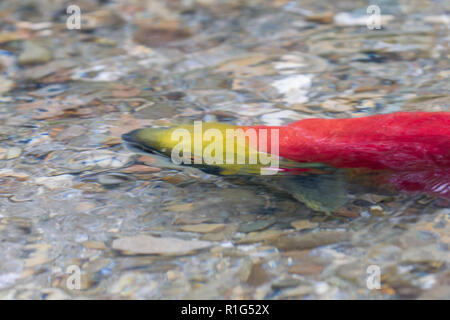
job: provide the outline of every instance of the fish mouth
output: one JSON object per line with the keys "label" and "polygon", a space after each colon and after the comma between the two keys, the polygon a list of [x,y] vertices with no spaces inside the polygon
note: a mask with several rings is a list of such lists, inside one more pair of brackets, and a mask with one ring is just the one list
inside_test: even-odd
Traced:
{"label": "fish mouth", "polygon": [[126,147],[132,150],[134,149],[137,150],[142,151],[153,154],[164,155],[160,150],[142,142],[139,138],[138,136],[139,132],[143,129],[137,129],[121,135],[122,140],[123,140]]}
{"label": "fish mouth", "polygon": [[125,142],[132,143],[137,143],[137,132],[141,129],[138,129],[134,130],[124,134],[123,133],[121,137]]}
{"label": "fish mouth", "polygon": [[138,129],[137,129],[121,135],[121,138],[126,146],[142,150],[145,148],[138,140],[137,137],[137,132],[140,130]]}

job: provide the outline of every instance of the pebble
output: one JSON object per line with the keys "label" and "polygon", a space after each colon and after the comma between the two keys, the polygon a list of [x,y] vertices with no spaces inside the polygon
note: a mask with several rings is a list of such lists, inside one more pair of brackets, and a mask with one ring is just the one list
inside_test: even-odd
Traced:
{"label": "pebble", "polygon": [[447,257],[442,256],[440,251],[436,245],[427,245],[416,248],[412,247],[404,251],[402,255],[401,260],[406,263],[419,263],[439,266]]}
{"label": "pebble", "polygon": [[228,241],[232,240],[232,239],[236,232],[238,227],[235,225],[225,225],[225,229],[223,231],[212,233],[204,234],[201,238],[201,240],[212,241],[222,241],[220,242]]}
{"label": "pebble", "polygon": [[121,26],[124,21],[117,13],[112,10],[107,9],[98,10],[93,12],[88,13],[84,13],[82,17],[82,23],[81,30],[85,30],[88,31],[97,29],[101,27],[116,28]]}
{"label": "pebble", "polygon": [[211,247],[214,243],[205,241],[191,240],[182,240],[168,237],[166,238],[161,238],[145,235],[137,235],[139,236],[124,237],[113,241],[112,246],[113,249],[121,251],[125,254],[145,254],[168,255],[183,255],[191,253],[195,251]]}
{"label": "pebble", "polygon": [[136,160],[146,165],[150,165],[156,162],[157,161],[154,157],[146,155],[142,155],[144,156],[141,156]]}
{"label": "pebble", "polygon": [[240,225],[238,229],[238,232],[248,233],[252,232],[259,231],[266,229],[274,224],[275,224],[276,220],[275,219],[272,219],[268,220],[264,220],[255,222],[251,222],[244,224]]}
{"label": "pebble", "polygon": [[323,271],[324,267],[321,265],[313,263],[307,262],[302,262],[290,266],[287,271],[290,273],[301,275],[317,275],[321,273]]}
{"label": "pebble", "polygon": [[0,169],[0,177],[12,177],[17,179],[20,181],[24,181],[28,179],[29,179],[30,176],[28,174],[21,172],[17,172],[10,169]]}
{"label": "pebble", "polygon": [[286,251],[282,253],[282,256],[291,258],[295,260],[303,260],[307,259],[307,257],[311,250],[305,249],[307,250],[298,250]]}
{"label": "pebble", "polygon": [[[176,204],[170,205],[165,207],[166,210],[176,212],[180,212],[191,211],[194,207],[194,203],[184,203],[180,204]],[[177,223],[181,223],[181,220],[180,222]]]}
{"label": "pebble", "polygon": [[135,292],[140,283],[145,283],[147,290],[151,289],[152,290],[158,288],[158,283],[155,281],[148,281],[143,274],[135,273],[128,272],[121,275],[119,279],[114,282],[110,287],[108,291],[114,295],[128,296],[132,296]]}
{"label": "pebble", "polygon": [[25,65],[42,64],[50,61],[54,58],[50,50],[34,42],[30,41],[25,41],[24,44],[23,50],[19,56],[18,60],[21,65]]}
{"label": "pebble", "polygon": [[186,225],[181,227],[181,230],[189,232],[204,233],[208,233],[221,231],[221,230],[225,229],[226,224],[210,224],[204,223],[206,224],[200,224]]}
{"label": "pebble", "polygon": [[284,299],[289,298],[291,299],[298,296],[302,297],[306,295],[310,294],[313,292],[313,288],[310,286],[305,286],[301,285],[293,288],[287,288],[284,290],[283,291],[279,297],[280,299]]}
{"label": "pebble", "polygon": [[21,155],[22,151],[22,149],[18,147],[2,148],[0,146],[0,160],[8,160],[17,158]]}
{"label": "pebble", "polygon": [[450,16],[448,15],[432,15],[430,16],[426,16],[424,17],[424,21],[430,23],[439,24],[450,25]]}
{"label": "pebble", "polygon": [[253,263],[250,269],[250,271],[249,275],[246,280],[247,284],[254,287],[259,286],[269,281],[270,281],[270,276],[269,274],[264,267],[264,265],[261,261],[257,263]]}
{"label": "pebble", "polygon": [[74,125],[67,128],[55,128],[56,130],[57,131],[53,133],[57,135],[56,139],[59,141],[62,141],[75,138],[85,133],[86,129],[82,126],[78,125]]}
{"label": "pebble", "polygon": [[98,241],[86,241],[82,243],[83,246],[88,249],[103,250],[107,247],[106,246],[104,242]]}
{"label": "pebble", "polygon": [[241,271],[241,280],[242,280],[251,286],[256,287],[261,285],[269,281],[270,281],[270,276],[264,267],[264,266],[263,262],[249,262],[248,267],[244,267]]}
{"label": "pebble", "polygon": [[275,245],[282,250],[299,250],[310,249],[318,247],[346,241],[350,240],[351,234],[347,232],[333,231],[319,231],[321,232],[312,233],[296,236],[285,236],[281,237],[275,241]]}
{"label": "pebble", "polygon": [[[334,15],[334,23],[339,26],[366,26],[371,22],[370,17],[369,15],[363,15],[359,16],[353,15],[347,12],[342,12]],[[394,19],[396,17],[389,15],[380,15],[380,22],[381,26],[385,25],[390,21]]]}
{"label": "pebble", "polygon": [[312,83],[313,75],[293,75],[275,81],[270,84],[277,89],[279,93],[283,95],[282,100],[288,104],[303,103],[307,102],[309,99],[307,95]]}
{"label": "pebble", "polygon": [[353,263],[347,263],[340,266],[337,271],[337,275],[343,279],[347,281],[349,281],[357,285],[360,285],[365,279],[367,275],[366,271],[367,267],[367,265],[363,263],[359,262],[355,262]]}
{"label": "pebble", "polygon": [[28,258],[24,259],[25,267],[30,268],[36,267],[46,263],[50,261],[48,254],[51,247],[51,245],[46,243],[36,243],[38,244],[33,244],[27,245],[27,250],[31,250],[31,254]]}
{"label": "pebble", "polygon": [[34,182],[38,185],[42,185],[51,190],[55,190],[57,189],[70,187],[73,183],[73,176],[68,174],[64,174],[62,175],[50,177],[39,177],[34,179]]}
{"label": "pebble", "polygon": [[328,283],[322,281],[317,283],[314,286],[315,293],[319,295],[325,294],[328,290],[329,292],[330,286],[329,287]]}
{"label": "pebble", "polygon": [[306,18],[307,21],[320,23],[325,24],[329,24],[333,22],[334,18],[334,13],[332,12],[325,12],[323,13],[307,15]]}
{"label": "pebble", "polygon": [[319,224],[317,223],[311,222],[308,220],[296,220],[292,222],[291,221],[291,226],[295,228],[297,231],[308,229],[312,229],[316,228]]}
{"label": "pebble", "polygon": [[383,208],[382,207],[378,205],[374,205],[369,208],[369,211],[372,215],[377,216],[384,216],[385,214],[385,212]]}
{"label": "pebble", "polygon": [[402,253],[402,249],[398,246],[392,245],[385,243],[379,243],[381,244],[376,244],[371,247],[367,255],[371,262],[396,261],[401,257]]}
{"label": "pebble", "polygon": [[81,169],[86,169],[91,166],[93,167],[108,168],[120,168],[126,165],[130,160],[130,156],[125,154],[116,153],[108,151],[102,150],[97,150],[93,151],[84,151],[78,154],[73,158],[69,160],[67,166],[74,170]]}
{"label": "pebble", "polygon": [[247,244],[266,241],[274,241],[280,237],[284,232],[280,230],[275,230],[271,229],[273,230],[267,230],[259,232],[254,232],[248,233],[245,237],[241,239],[236,241],[237,244]]}
{"label": "pebble", "polygon": [[344,100],[340,101],[336,100],[328,100],[324,102],[319,105],[326,111],[333,112],[345,112],[353,110],[353,107],[352,107],[345,102]]}
{"label": "pebble", "polygon": [[45,295],[45,299],[48,300],[63,300],[70,299],[70,296],[60,289],[54,288],[44,288],[46,289],[42,289],[42,293]]}
{"label": "pebble", "polygon": [[0,290],[6,288],[15,283],[16,280],[20,278],[20,275],[21,274],[9,272],[11,273],[4,273],[0,274]]}
{"label": "pebble", "polygon": [[99,183],[105,186],[112,186],[130,182],[134,180],[131,176],[123,174],[113,173],[109,173],[111,174],[106,174],[98,176],[98,183]]}
{"label": "pebble", "polygon": [[268,113],[261,116],[261,120],[264,124],[273,126],[282,125],[288,122],[301,119],[302,117],[298,112],[290,110],[283,110],[278,112]]}
{"label": "pebble", "polygon": [[0,96],[5,93],[9,92],[14,86],[14,82],[13,81],[2,76],[0,76]]}
{"label": "pebble", "polygon": [[355,199],[357,200],[353,201],[353,204],[360,207],[369,207],[373,205],[372,202],[362,199]]}
{"label": "pebble", "polygon": [[139,43],[146,45],[150,47],[156,47],[164,45],[171,42],[176,41],[182,40],[189,37],[192,33],[186,28],[184,28],[178,25],[177,21],[164,21],[158,24],[152,24],[145,21],[138,21],[138,28],[134,36],[134,40]]}
{"label": "pebble", "polygon": [[161,168],[153,167],[145,165],[134,165],[132,166],[131,166],[121,170],[122,173],[153,173],[161,171]]}
{"label": "pebble", "polygon": [[281,289],[296,287],[300,285],[301,283],[302,282],[298,279],[292,278],[285,278],[274,282],[271,285],[272,289],[276,290]]}
{"label": "pebble", "polygon": [[13,32],[0,32],[0,44],[7,43],[12,41],[16,41],[21,39],[21,37],[19,33]]}

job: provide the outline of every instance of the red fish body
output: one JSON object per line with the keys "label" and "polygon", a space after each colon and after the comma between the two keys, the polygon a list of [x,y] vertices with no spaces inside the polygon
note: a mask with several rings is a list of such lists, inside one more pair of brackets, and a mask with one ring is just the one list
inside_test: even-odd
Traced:
{"label": "red fish body", "polygon": [[279,129],[279,156],[300,162],[315,162],[324,163],[339,168],[362,168],[389,172],[385,181],[402,190],[411,191],[424,191],[450,198],[450,112],[401,112],[390,114],[376,115],[362,118],[340,119],[305,119],[280,127],[269,127],[259,126],[254,128]]}

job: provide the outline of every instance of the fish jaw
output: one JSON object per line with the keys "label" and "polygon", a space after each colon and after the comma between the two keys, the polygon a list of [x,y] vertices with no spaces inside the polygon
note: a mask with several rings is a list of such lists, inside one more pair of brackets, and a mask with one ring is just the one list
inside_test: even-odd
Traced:
{"label": "fish jaw", "polygon": [[166,129],[156,128],[143,128],[134,130],[122,135],[122,139],[128,144],[139,149],[152,153],[163,154],[161,155],[170,156],[170,145],[165,145],[164,142],[168,141],[168,137],[170,133],[170,131]]}

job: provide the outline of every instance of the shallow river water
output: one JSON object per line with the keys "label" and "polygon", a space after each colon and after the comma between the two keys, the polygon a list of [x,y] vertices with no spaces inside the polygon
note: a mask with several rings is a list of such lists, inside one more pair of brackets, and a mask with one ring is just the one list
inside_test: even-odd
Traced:
{"label": "shallow river water", "polygon": [[[179,167],[156,155],[139,153],[125,147],[120,137],[124,133],[145,126],[164,126],[201,120],[243,125],[261,124],[279,125],[306,118],[346,118],[401,111],[450,111],[449,76],[450,2],[417,0],[369,1],[206,0],[140,1],[69,1],[81,9],[81,29],[68,29],[76,25],[75,12],[65,13],[69,2],[60,0],[0,1],[0,299],[361,299],[450,298],[449,242],[450,232],[450,208],[446,200],[419,194],[382,193],[375,190],[349,190],[347,205],[331,215],[314,212],[283,191],[245,179],[210,175],[193,168]],[[381,18],[367,23],[367,9],[372,4],[381,9]],[[372,28],[378,20],[382,29]]]}

